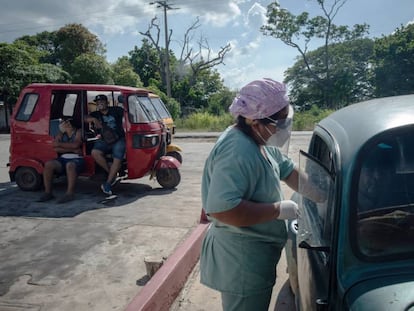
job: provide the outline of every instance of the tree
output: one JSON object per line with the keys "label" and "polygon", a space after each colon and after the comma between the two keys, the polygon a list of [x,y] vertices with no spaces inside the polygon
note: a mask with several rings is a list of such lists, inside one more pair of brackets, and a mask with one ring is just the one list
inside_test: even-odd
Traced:
{"label": "tree", "polygon": [[77,57],[83,54],[91,54],[104,55],[105,51],[104,47],[96,35],[92,34],[87,28],[80,24],[69,24],[59,29],[56,33],[55,42],[57,63],[62,66],[62,68],[72,74],[71,69],[72,69],[71,65]]}
{"label": "tree", "polygon": [[[299,58],[293,66],[286,71],[285,76],[285,82],[289,84],[291,88],[290,93],[290,99],[294,105],[306,110],[314,105],[323,108],[337,109],[352,103],[361,101],[373,97],[373,92],[372,65],[371,60],[373,53],[374,40],[369,39],[359,39],[331,45],[329,54],[330,72],[332,83],[330,91],[330,96],[333,102],[329,107],[324,100],[324,95],[321,88],[317,86],[311,73],[307,70],[303,58]],[[324,46],[312,51],[306,53],[306,57],[312,65],[312,71],[319,76],[323,76],[325,70],[324,61]]]}
{"label": "tree", "polygon": [[144,38],[142,41],[142,45],[139,49],[136,45],[133,50],[129,52],[130,60],[135,72],[138,74],[144,86],[150,86],[150,79],[154,79],[161,80],[159,72],[159,58],[157,50],[152,46],[148,40]]}
{"label": "tree", "polygon": [[414,23],[397,29],[394,33],[376,40],[374,50],[374,61],[375,83],[376,87],[375,94],[378,96],[391,96],[396,95],[409,94],[414,92]]}
{"label": "tree", "polygon": [[139,76],[134,70],[132,65],[127,56],[123,56],[117,60],[115,64],[112,65],[113,79],[115,84],[136,87],[142,87],[143,85]]}
{"label": "tree", "polygon": [[[199,27],[199,21],[198,19],[185,31],[184,38],[180,59],[176,59],[174,55],[171,51],[168,51],[169,59],[172,69],[173,77],[179,81],[181,79],[185,80],[189,87],[191,87],[197,83],[197,75],[204,71],[208,71],[218,65],[223,63],[225,55],[230,51],[230,43],[220,49],[217,54],[213,55],[206,39],[202,37],[199,41],[198,46],[199,50],[195,52],[190,46],[191,36],[192,32]],[[167,72],[166,70],[165,53],[163,49],[160,45],[161,30],[156,17],[154,17],[146,32],[140,32],[140,34],[146,37],[157,53],[158,57],[158,71],[164,86],[166,85],[166,76]],[[171,40],[172,30],[170,30],[167,40],[168,40],[168,46]],[[175,88],[173,84],[171,88]],[[177,82],[173,80],[172,83]]]}
{"label": "tree", "polygon": [[[39,63],[39,59],[43,54],[35,48],[28,45],[23,41],[16,41],[14,44],[0,43],[0,95],[5,104],[5,109],[10,114],[22,88],[28,84],[34,82],[70,82],[70,75],[57,66],[50,64],[43,64]],[[6,119],[6,124],[9,122]]]}
{"label": "tree", "polygon": [[208,71],[218,65],[223,63],[225,55],[230,52],[231,48],[230,43],[221,48],[216,55],[212,55],[212,51],[206,38],[201,37],[198,42],[198,51],[194,51],[194,50],[191,46],[191,33],[200,26],[198,17],[195,22],[187,29],[185,33],[182,47],[180,57],[177,63],[177,67],[175,71],[178,73],[185,71],[184,67],[185,68],[188,64],[190,76],[190,84],[195,83],[197,78],[198,74],[204,71]]}
{"label": "tree", "polygon": [[44,31],[33,36],[26,35],[21,37],[15,40],[14,43],[23,42],[28,45],[35,48],[40,54],[39,61],[42,63],[49,63],[55,65],[57,64],[56,51],[55,40],[56,42],[56,31],[52,32]]}
{"label": "tree", "polygon": [[104,57],[99,55],[93,54],[82,54],[73,61],[70,69],[72,73],[72,77],[73,83],[85,83],[108,84],[113,84],[112,75],[113,75],[111,67]]}
{"label": "tree", "polygon": [[[325,0],[316,0],[323,13],[323,16],[309,17],[309,13],[304,12],[296,16],[284,9],[276,2],[270,4],[267,9],[267,24],[261,27],[263,34],[277,38],[287,45],[296,48],[303,60],[306,70],[308,71],[320,93],[326,106],[332,107],[334,99],[331,95],[331,91],[333,87],[334,81],[331,76],[332,57],[330,57],[330,48],[333,44],[363,38],[368,31],[368,25],[364,24],[361,25],[357,24],[351,29],[347,26],[338,26],[333,24],[333,20],[340,9],[346,2],[346,0],[333,0],[330,7],[327,6]],[[309,45],[312,39],[323,40],[322,57],[322,63],[318,67],[318,71],[313,70],[313,65],[307,54]]]}
{"label": "tree", "polygon": [[21,41],[18,41],[12,44],[0,43],[0,88],[8,94],[8,100],[10,104],[14,104],[22,88],[28,84],[34,82],[66,82],[71,80],[69,74],[58,67],[50,64],[43,64],[39,63],[39,59],[43,54],[33,47],[32,47]]}

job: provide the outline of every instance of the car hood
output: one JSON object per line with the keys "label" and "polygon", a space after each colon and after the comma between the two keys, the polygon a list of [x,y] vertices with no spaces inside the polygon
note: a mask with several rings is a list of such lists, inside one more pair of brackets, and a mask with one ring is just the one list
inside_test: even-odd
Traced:
{"label": "car hood", "polygon": [[414,311],[414,275],[409,276],[406,275],[402,276],[396,276],[381,278],[376,278],[358,283],[349,290],[346,296],[345,300],[350,310],[374,310],[378,311],[393,310],[401,310]]}

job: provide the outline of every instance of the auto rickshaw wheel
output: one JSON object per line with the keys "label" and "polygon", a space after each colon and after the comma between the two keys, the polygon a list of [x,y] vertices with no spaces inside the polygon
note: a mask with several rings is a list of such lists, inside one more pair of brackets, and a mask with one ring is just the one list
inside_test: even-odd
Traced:
{"label": "auto rickshaw wheel", "polygon": [[178,160],[182,165],[182,156],[179,152],[175,151],[171,151],[166,153],[167,156],[171,156]]}
{"label": "auto rickshaw wheel", "polygon": [[16,183],[21,190],[26,191],[34,191],[39,190],[42,184],[42,177],[34,168],[28,167],[21,167],[19,168],[18,168],[15,175],[15,179]]}
{"label": "auto rickshaw wheel", "polygon": [[174,188],[180,183],[181,177],[179,170],[176,168],[162,168],[164,169],[159,169],[156,173],[156,177],[158,182],[163,188],[170,189]]}

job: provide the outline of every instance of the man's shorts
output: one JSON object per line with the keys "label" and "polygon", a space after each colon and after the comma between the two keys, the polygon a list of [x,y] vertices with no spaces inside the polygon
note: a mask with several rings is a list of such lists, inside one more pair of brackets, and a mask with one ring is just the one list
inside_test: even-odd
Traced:
{"label": "man's shorts", "polygon": [[85,161],[83,157],[75,158],[68,158],[60,157],[56,159],[62,166],[62,175],[66,175],[66,164],[70,162],[74,162],[76,165],[76,171],[78,175],[82,172],[85,166]]}
{"label": "man's shorts", "polygon": [[109,145],[102,140],[97,140],[94,145],[93,148],[101,151],[105,154],[108,154],[112,152],[112,156],[113,158],[122,160],[123,159],[125,154],[126,146],[125,138],[121,138],[113,144]]}

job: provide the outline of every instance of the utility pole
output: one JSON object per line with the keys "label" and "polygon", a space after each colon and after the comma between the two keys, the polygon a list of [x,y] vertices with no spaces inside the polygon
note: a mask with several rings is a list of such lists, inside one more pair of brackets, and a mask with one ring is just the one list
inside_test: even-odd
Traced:
{"label": "utility pole", "polygon": [[155,2],[150,2],[151,5],[156,4],[157,4],[157,8],[158,8],[162,7],[164,12],[164,21],[165,43],[165,56],[164,54],[165,60],[164,58],[165,64],[165,73],[167,96],[171,98],[171,81],[170,76],[169,55],[169,42],[168,33],[167,14],[167,10],[173,9],[174,8],[170,7],[167,1],[153,1]]}

